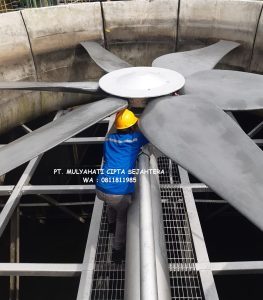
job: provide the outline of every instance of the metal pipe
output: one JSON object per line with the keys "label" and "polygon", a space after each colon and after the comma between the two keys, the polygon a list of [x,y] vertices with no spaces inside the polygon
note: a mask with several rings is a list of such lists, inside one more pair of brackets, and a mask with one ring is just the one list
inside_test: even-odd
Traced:
{"label": "metal pipe", "polygon": [[139,212],[140,208],[139,199],[139,190],[138,177],[137,179],[135,193],[133,201],[128,211],[127,223],[126,244],[126,249],[125,272],[125,283],[124,300],[140,300],[140,242],[139,235],[140,237],[139,224]]}
{"label": "metal pipe", "polygon": [[[153,220],[154,238],[155,248],[156,262],[157,280],[158,294],[158,298],[162,300],[171,300],[171,291],[170,284],[169,269],[168,265],[166,245],[165,241],[163,220],[160,191],[159,186],[159,180],[157,174],[151,174],[150,177],[151,197],[152,209]],[[158,169],[158,165],[154,153],[150,157],[150,169]]]}
{"label": "metal pipe", "polygon": [[[153,228],[152,205],[151,200],[150,179],[149,174],[145,173],[146,174],[140,174],[139,179],[139,190],[140,212],[140,279],[141,283],[140,287],[140,299],[143,300],[158,300],[157,281],[155,255],[154,235]],[[145,171],[149,169],[149,156],[143,152],[139,157],[139,169]]]}

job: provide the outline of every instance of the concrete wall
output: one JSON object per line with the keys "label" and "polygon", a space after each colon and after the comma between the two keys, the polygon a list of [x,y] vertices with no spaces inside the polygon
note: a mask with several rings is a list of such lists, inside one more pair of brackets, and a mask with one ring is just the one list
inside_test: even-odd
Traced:
{"label": "concrete wall", "polygon": [[263,14],[261,9],[261,16],[258,24],[258,28],[257,33],[255,37],[255,44],[253,50],[252,62],[251,63],[250,71],[254,72],[261,73],[263,74]]}
{"label": "concrete wall", "polygon": [[[103,29],[100,3],[88,3],[36,9],[28,9],[21,12],[9,13],[0,15],[0,48],[1,52],[0,56],[2,80],[69,81],[98,80],[103,73],[91,60],[85,50],[78,46],[79,42],[89,40],[95,40],[103,43]],[[62,108],[89,101],[95,98],[79,94],[69,94],[45,92],[5,92],[1,94],[0,125],[0,132],[45,113]]]}
{"label": "concrete wall", "polygon": [[232,40],[240,43],[242,46],[235,50],[222,61],[225,67],[239,69],[248,71],[250,66],[251,59],[258,22],[261,12],[262,2],[252,1],[215,0],[181,0],[179,21],[178,46],[178,51],[197,48],[213,43],[219,39]]}
{"label": "concrete wall", "polygon": [[[18,12],[13,12],[0,15],[0,81],[32,80],[36,80],[36,74],[33,59],[27,34],[21,14]],[[31,115],[38,114],[40,113],[39,109],[36,104],[39,99],[39,93],[5,91],[0,93],[0,131],[4,131],[8,128],[13,127],[17,124],[17,120],[23,121],[30,118]]]}
{"label": "concrete wall", "polygon": [[29,9],[21,11],[27,29],[36,67],[37,76],[40,81],[45,81],[49,80],[54,81],[60,80],[63,81],[93,79],[98,79],[98,72],[99,68],[95,68],[94,64],[91,68],[88,63],[88,56],[82,48],[76,55],[77,48],[76,47],[81,41],[94,40],[99,42],[103,42],[103,30],[100,3],[94,3],[67,5],[56,7],[48,7],[40,9]]}
{"label": "concrete wall", "polygon": [[133,65],[138,66],[148,66],[152,64],[153,59],[163,54],[175,51],[175,47],[177,31],[178,0],[165,0],[161,1],[138,1],[116,2],[103,2],[103,12],[105,23],[105,35],[108,49]]}
{"label": "concrete wall", "polygon": [[[153,59],[163,54],[173,52],[176,48],[180,51],[202,47],[221,39],[231,40],[240,42],[243,46],[227,56],[219,67],[230,68],[263,73],[262,47],[263,31],[262,1],[210,0],[160,0],[146,1],[123,1],[96,3],[85,3],[35,9],[29,9],[0,15],[0,80],[80,81],[85,80],[97,80],[104,74],[91,60],[85,50],[78,46],[80,41],[89,40],[95,40],[103,44],[113,52],[134,65],[150,65]],[[0,132],[47,112],[94,99],[86,95],[41,92],[0,92]]]}

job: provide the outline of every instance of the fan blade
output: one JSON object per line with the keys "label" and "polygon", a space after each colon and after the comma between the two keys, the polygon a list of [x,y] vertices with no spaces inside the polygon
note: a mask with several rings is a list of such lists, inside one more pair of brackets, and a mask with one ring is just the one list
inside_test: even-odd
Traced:
{"label": "fan blade", "polygon": [[213,190],[220,195],[261,229],[263,230],[263,157],[263,153],[257,146],[230,117],[214,104],[193,96],[187,95],[188,96],[171,97],[171,96],[158,99],[149,103],[141,117],[139,126],[147,138],[161,151],[208,185]]}
{"label": "fan blade", "polygon": [[127,107],[127,102],[116,98],[108,98],[82,106],[46,125],[24,136],[5,146],[0,148],[0,176],[42,153],[52,148],[106,117],[126,107]]}
{"label": "fan blade", "polygon": [[180,73],[185,77],[200,71],[206,70],[213,69],[216,64],[228,53],[232,50],[241,44],[234,42],[221,40],[216,43],[206,47],[200,49],[182,52],[166,54],[157,58],[153,61],[152,66],[164,68],[171,69]]}
{"label": "fan blade", "polygon": [[182,93],[187,94],[193,94],[191,95],[201,94],[221,108],[225,110],[255,110],[263,108],[263,76],[255,74],[235,71],[217,70],[211,70],[198,73],[188,77]]}
{"label": "fan blade", "polygon": [[81,42],[80,44],[84,47],[90,56],[98,66],[104,70],[104,71],[109,72],[120,69],[125,68],[132,67],[132,65],[121,59],[109,51],[102,47],[102,46],[95,42]]}
{"label": "fan blade", "polygon": [[18,81],[16,82],[0,82],[0,90],[32,90],[43,91],[62,92],[85,93],[94,93],[98,91],[99,87],[98,82],[29,82]]}

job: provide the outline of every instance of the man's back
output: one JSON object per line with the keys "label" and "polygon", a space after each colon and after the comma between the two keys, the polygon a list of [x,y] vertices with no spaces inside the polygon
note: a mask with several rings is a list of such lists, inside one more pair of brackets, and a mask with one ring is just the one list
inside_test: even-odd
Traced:
{"label": "man's back", "polygon": [[129,171],[135,168],[136,160],[141,147],[148,142],[146,138],[139,132],[133,132],[129,133],[121,134],[118,133],[110,134],[106,137],[104,145],[104,157],[103,174],[100,174],[97,179],[97,188],[105,193],[114,194],[126,194],[134,192],[134,181],[133,176]]}

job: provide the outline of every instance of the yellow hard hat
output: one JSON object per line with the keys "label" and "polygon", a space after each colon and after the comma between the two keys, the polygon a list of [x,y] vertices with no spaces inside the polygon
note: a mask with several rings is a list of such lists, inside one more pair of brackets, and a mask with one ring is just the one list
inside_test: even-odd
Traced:
{"label": "yellow hard hat", "polygon": [[115,120],[115,125],[116,129],[125,129],[130,127],[134,125],[138,120],[138,119],[134,114],[133,112],[127,109],[124,109],[117,113]]}

